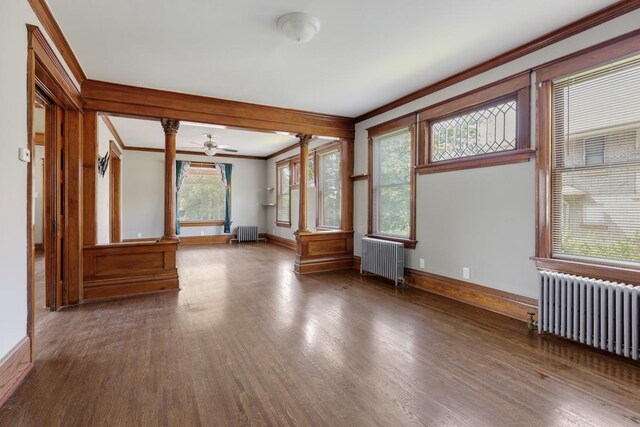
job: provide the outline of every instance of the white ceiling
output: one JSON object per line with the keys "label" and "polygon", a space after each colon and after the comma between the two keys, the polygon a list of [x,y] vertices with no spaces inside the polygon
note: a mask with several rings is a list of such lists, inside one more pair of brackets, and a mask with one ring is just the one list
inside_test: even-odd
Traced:
{"label": "white ceiling", "polygon": [[[108,1],[66,0],[48,0],[50,7],[89,78],[126,84],[354,117],[406,94],[495,56],[615,2],[611,0],[399,0],[326,0],[322,1],[302,0],[112,0]],[[321,20],[321,31],[308,44],[295,44],[276,30],[276,18],[290,12],[308,12]]]}
{"label": "white ceiling", "polygon": [[[199,147],[189,142],[203,143],[207,138],[201,135],[208,132],[217,136],[213,140],[220,145],[229,145],[232,149],[237,149],[239,153],[228,153],[233,154],[265,157],[297,142],[296,136],[290,135],[281,135],[273,133],[260,132],[232,129],[216,129],[202,125],[191,125],[181,122],[177,136],[177,149],[198,152],[202,152]],[[164,149],[165,143],[165,136],[161,125],[159,121],[110,116],[110,119],[126,147],[138,147]]]}

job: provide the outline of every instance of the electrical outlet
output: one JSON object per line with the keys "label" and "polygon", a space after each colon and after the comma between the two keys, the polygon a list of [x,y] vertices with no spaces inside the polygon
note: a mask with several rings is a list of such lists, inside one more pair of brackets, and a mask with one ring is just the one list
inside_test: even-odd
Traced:
{"label": "electrical outlet", "polygon": [[137,235],[138,238],[141,238],[142,237],[142,233],[138,232]]}
{"label": "electrical outlet", "polygon": [[419,264],[421,269],[424,269],[425,267],[425,260],[421,258],[420,257]]}
{"label": "electrical outlet", "polygon": [[200,235],[203,236],[205,235],[205,232],[204,231],[200,231]]}
{"label": "electrical outlet", "polygon": [[470,269],[467,267],[463,267],[463,278],[466,279],[470,279]]}

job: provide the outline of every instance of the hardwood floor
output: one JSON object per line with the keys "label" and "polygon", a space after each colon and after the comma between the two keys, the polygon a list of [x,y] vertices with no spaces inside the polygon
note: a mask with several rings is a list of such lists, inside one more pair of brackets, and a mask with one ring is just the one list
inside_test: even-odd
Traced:
{"label": "hardwood floor", "polygon": [[33,372],[0,411],[0,426],[294,425],[366,426],[429,425],[505,426],[585,425],[604,426],[640,424],[640,365],[556,338],[527,333],[526,324],[414,289],[396,291],[388,282],[350,272],[295,276],[292,251],[269,244],[186,246],[178,251],[182,292],[89,304],[52,313],[36,339],[37,358]]}
{"label": "hardwood floor", "polygon": [[34,272],[35,282],[35,324],[36,328],[42,328],[45,321],[52,312],[46,306],[46,300],[45,269],[45,258],[43,253],[37,251],[35,258],[35,268]]}

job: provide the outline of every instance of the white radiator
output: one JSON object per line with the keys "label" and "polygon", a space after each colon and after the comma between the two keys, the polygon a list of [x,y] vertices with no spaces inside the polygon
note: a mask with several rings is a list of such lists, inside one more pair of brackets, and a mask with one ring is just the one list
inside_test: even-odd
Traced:
{"label": "white radiator", "polygon": [[260,238],[259,235],[258,226],[238,226],[236,232],[236,237],[230,240],[230,243],[234,241],[241,242],[256,242],[260,240],[265,240],[264,238]]}
{"label": "white radiator", "polygon": [[639,360],[640,322],[640,287],[600,280],[552,272],[540,271],[540,287],[538,331],[551,333],[570,339],[635,360]]}
{"label": "white radiator", "polygon": [[365,237],[362,240],[362,252],[360,273],[367,272],[371,273],[393,280],[396,286],[400,283],[404,284],[404,245],[400,243]]}

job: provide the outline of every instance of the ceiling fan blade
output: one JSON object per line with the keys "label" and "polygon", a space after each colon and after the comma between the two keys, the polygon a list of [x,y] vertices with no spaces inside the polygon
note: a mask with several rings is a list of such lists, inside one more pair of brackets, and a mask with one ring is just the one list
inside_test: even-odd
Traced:
{"label": "ceiling fan blade", "polygon": [[239,150],[228,148],[224,148],[218,147],[218,150],[222,151],[231,152],[237,153],[238,151]]}

